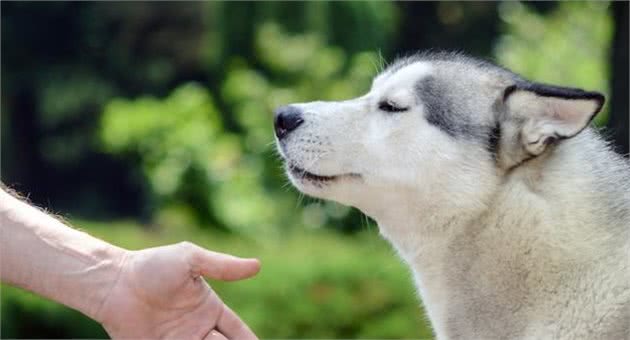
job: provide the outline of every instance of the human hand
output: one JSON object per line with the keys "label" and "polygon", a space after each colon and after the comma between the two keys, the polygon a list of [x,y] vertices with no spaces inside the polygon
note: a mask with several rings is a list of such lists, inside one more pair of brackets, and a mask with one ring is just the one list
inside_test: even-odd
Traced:
{"label": "human hand", "polygon": [[202,276],[212,279],[228,281],[244,279],[255,275],[261,269],[257,259],[242,259],[230,255],[209,251],[187,242],[179,244],[128,252],[117,281],[97,314],[97,318],[112,338],[227,339],[256,339],[255,335],[206,283]]}

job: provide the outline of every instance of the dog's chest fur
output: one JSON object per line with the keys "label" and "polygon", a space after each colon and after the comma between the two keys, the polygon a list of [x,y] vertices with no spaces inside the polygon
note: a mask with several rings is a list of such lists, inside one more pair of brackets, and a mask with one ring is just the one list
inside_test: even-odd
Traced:
{"label": "dog's chest fur", "polygon": [[[390,240],[405,261],[411,266],[419,291],[438,339],[506,339],[581,338],[624,339],[630,337],[630,241],[627,190],[620,181],[617,187],[603,185],[602,181],[614,182],[626,177],[597,179],[597,169],[604,169],[611,177],[617,163],[599,157],[600,164],[588,164],[583,162],[589,155],[588,149],[580,159],[573,158],[570,145],[565,148],[565,157],[548,166],[542,174],[530,169],[515,175],[504,183],[503,188],[479,214],[451,211],[448,206],[403,211],[375,216],[385,237]],[[584,167],[591,167],[592,178],[584,178]],[[563,177],[558,177],[556,171],[563,171]]]}

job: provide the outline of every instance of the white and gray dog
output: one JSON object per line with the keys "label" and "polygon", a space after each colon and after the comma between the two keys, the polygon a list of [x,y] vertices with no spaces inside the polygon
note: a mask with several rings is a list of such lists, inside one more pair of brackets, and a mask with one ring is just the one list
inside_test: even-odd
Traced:
{"label": "white and gray dog", "polygon": [[377,221],[381,234],[391,242],[405,262],[411,266],[420,295],[438,339],[630,339],[630,164],[611,150],[588,125],[604,104],[604,97],[598,93],[531,82],[507,70],[487,62],[452,53],[425,53],[395,62],[375,78],[369,93],[348,101],[299,103],[277,108],[275,118],[276,141],[292,183],[303,193],[357,207]]}

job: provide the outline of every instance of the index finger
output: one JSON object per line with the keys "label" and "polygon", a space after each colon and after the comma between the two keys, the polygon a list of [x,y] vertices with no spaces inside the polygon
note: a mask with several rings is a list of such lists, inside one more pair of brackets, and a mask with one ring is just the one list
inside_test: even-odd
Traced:
{"label": "index finger", "polygon": [[257,336],[253,333],[249,327],[226,305],[224,305],[224,310],[217,322],[217,329],[229,339],[248,340],[258,340]]}

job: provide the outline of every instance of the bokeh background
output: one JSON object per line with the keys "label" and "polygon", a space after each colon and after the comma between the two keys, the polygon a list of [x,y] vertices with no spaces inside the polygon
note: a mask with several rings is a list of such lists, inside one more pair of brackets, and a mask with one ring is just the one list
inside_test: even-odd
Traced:
{"label": "bokeh background", "polygon": [[[1,2],[1,26],[1,173],[3,182],[28,196],[33,203],[64,216],[76,227],[121,246],[134,249],[189,240],[211,249],[261,258],[264,267],[258,278],[238,283],[210,283],[262,338],[430,338],[409,273],[389,246],[379,238],[376,225],[356,210],[300,196],[286,181],[274,148],[271,124],[273,107],[296,101],[349,98],[364,93],[381,64],[414,51],[431,48],[455,49],[498,62],[534,80],[603,91],[609,100],[596,122],[622,153],[628,153],[628,2],[404,2],[210,2],[169,3],[67,2]],[[75,311],[5,285],[1,292],[1,331],[4,338],[101,338],[107,336],[100,326]]]}

